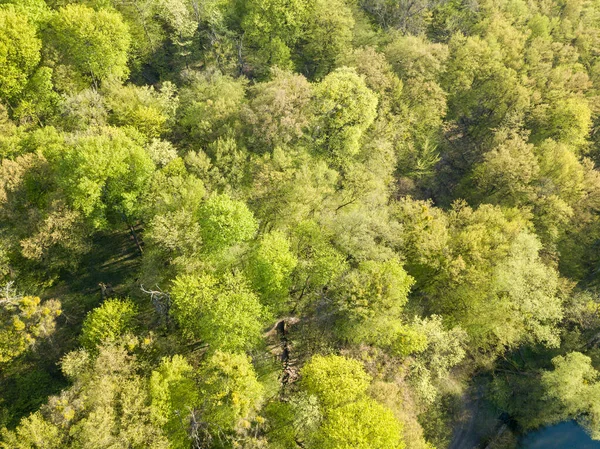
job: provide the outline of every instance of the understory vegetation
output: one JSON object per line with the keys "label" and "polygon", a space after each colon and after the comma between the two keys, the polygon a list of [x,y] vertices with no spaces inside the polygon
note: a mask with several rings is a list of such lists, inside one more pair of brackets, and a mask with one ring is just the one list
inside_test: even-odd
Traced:
{"label": "understory vegetation", "polygon": [[8,449],[84,449],[448,449],[457,428],[471,426],[488,448],[514,449],[521,432],[575,418],[593,438],[600,439],[600,103],[600,0],[81,0],[0,0],[0,447]]}

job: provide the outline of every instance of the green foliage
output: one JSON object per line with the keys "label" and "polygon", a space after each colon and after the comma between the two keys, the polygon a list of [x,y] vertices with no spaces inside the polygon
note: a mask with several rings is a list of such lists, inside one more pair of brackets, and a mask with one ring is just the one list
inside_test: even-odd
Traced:
{"label": "green foliage", "polygon": [[13,99],[21,93],[25,87],[29,77],[34,71],[40,60],[41,40],[37,37],[36,29],[28,20],[26,16],[22,15],[11,5],[3,5],[0,11],[0,54],[0,99],[7,101]]}
{"label": "green foliage", "polygon": [[359,361],[339,356],[322,356],[316,355],[304,366],[301,373],[303,389],[309,394],[314,395],[327,407],[338,406],[346,402],[350,402],[359,398],[365,394],[369,385],[370,377],[365,372]]}
{"label": "green foliage", "polygon": [[529,144],[519,135],[510,137],[485,154],[482,162],[474,168],[473,173],[474,181],[479,191],[484,195],[487,202],[516,206],[527,202],[529,197],[534,191],[532,184],[539,174],[539,164],[534,151],[533,145]]}
{"label": "green foliage", "polygon": [[313,6],[311,0],[245,0],[244,5],[244,15],[241,22],[241,26],[249,42],[249,45],[255,49],[251,62],[258,74],[264,74],[270,66],[277,66],[281,68],[291,68],[292,47],[301,35]]}
{"label": "green foliage", "polygon": [[490,129],[519,118],[529,103],[529,95],[518,74],[515,69],[504,64],[500,50],[486,40],[482,39],[477,36],[467,37],[457,34],[449,42],[450,55],[445,76],[445,87],[448,93],[449,117],[463,123],[470,135],[476,138],[484,137],[486,132]]}
{"label": "green foliage", "polygon": [[590,433],[593,439],[600,438],[600,417],[598,413],[597,402],[600,391],[600,384],[598,380],[598,372],[593,368],[590,358],[578,352],[572,352],[563,356],[559,356],[552,359],[554,370],[543,373],[542,380],[548,399],[560,402],[560,413],[559,418],[579,418],[584,426]]}
{"label": "green foliage", "polygon": [[196,148],[201,147],[213,141],[218,137],[223,137],[236,132],[239,127],[239,111],[245,100],[246,83],[243,78],[236,79],[217,73],[206,73],[202,74],[194,73],[189,76],[186,86],[180,90],[180,101],[181,105],[178,111],[178,124],[184,133],[188,134],[189,144]]}
{"label": "green foliage", "polygon": [[95,228],[107,227],[109,215],[123,216],[129,220],[139,213],[139,198],[154,168],[154,164],[141,145],[119,128],[104,128],[102,133],[95,135],[83,135],[71,141],[64,148],[48,148],[43,151],[53,166],[56,173],[56,181],[74,209],[79,211],[88,219]]}
{"label": "green foliage", "polygon": [[328,284],[339,276],[345,270],[346,266],[343,254],[331,245],[329,235],[313,221],[306,221],[298,224],[295,233],[293,245],[297,247],[298,261],[296,272],[295,271],[296,284],[302,286],[303,290],[317,289],[321,288]]}
{"label": "green foliage", "polygon": [[258,381],[256,373],[251,363],[250,358],[245,355],[226,352],[216,351],[205,363],[200,369],[199,375],[200,381],[199,388],[203,419],[208,427],[215,431],[222,430],[231,432],[235,430],[239,431],[249,427],[250,421],[255,418],[263,399],[264,392],[263,387]]}
{"label": "green foliage", "polygon": [[157,137],[166,132],[173,121],[177,107],[176,88],[172,83],[165,82],[159,91],[155,91],[153,87],[139,87],[132,85],[121,85],[114,83],[109,84],[105,87],[107,91],[106,97],[107,107],[110,113],[109,120],[112,124],[120,126],[131,126],[149,137]]}
{"label": "green foliage", "polygon": [[213,195],[201,205],[198,212],[198,220],[201,230],[204,245],[208,251],[216,251],[238,243],[241,243],[252,238],[257,230],[258,226],[252,213],[243,202],[234,200],[227,195]]}
{"label": "green foliage", "polygon": [[350,272],[345,276],[338,294],[340,298],[340,310],[348,315],[349,320],[358,320],[373,317],[380,314],[398,314],[407,301],[407,297],[414,280],[405,272],[398,260],[391,260],[384,262],[367,261],[360,263],[357,269]]}
{"label": "green foliage", "polygon": [[39,67],[30,77],[20,97],[20,100],[13,112],[13,117],[23,123],[39,122],[49,119],[55,114],[60,102],[60,97],[53,89],[53,84],[52,80],[53,72],[51,68],[47,67]]}
{"label": "green foliage", "polygon": [[361,262],[357,268],[350,271],[340,279],[339,284],[334,286],[333,291],[337,311],[341,316],[337,327],[340,333],[351,341],[358,343],[365,342],[389,349],[396,354],[408,354],[419,351],[423,347],[424,339],[402,323],[402,310],[407,301],[410,289],[415,280],[407,274],[396,259],[383,262],[367,261]]}
{"label": "green foliage", "polygon": [[435,315],[428,318],[416,318],[412,324],[414,331],[425,338],[426,342],[425,347],[415,355],[415,361],[411,367],[410,380],[419,399],[426,404],[433,404],[439,398],[440,390],[443,391],[443,383],[450,377],[452,368],[460,364],[465,357],[468,340],[468,334],[459,326],[448,329],[444,325],[441,316]]}
{"label": "green foliage", "polygon": [[[0,0],[0,279],[40,295],[0,299],[0,424],[0,447],[276,449],[400,448],[427,449],[460,445],[456,425],[491,433],[501,409],[525,431],[557,420],[576,419],[599,438],[597,361],[599,340],[600,143],[600,8],[597,1],[329,0],[138,0],[132,1]],[[510,428],[499,438],[482,435],[491,448],[517,441]],[[97,285],[103,286],[103,299],[124,292],[135,300],[98,300]],[[460,411],[477,403],[473,421],[464,422]],[[64,377],[53,369],[61,358]]]}
{"label": "green foliage", "polygon": [[171,293],[174,307],[173,313],[187,338],[199,340],[209,345],[212,350],[239,350],[252,348],[259,340],[263,327],[265,312],[256,295],[249,289],[245,280],[239,276],[226,275],[221,280],[207,273],[199,276],[180,276],[174,281]]}
{"label": "green foliage", "polygon": [[324,153],[340,164],[358,153],[360,139],[365,130],[370,126],[376,116],[377,96],[367,88],[363,79],[352,70],[344,68],[336,71],[327,76],[315,88],[315,114],[318,121],[319,131],[316,142]]}
{"label": "green foliage", "polygon": [[100,306],[88,313],[83,323],[82,332],[80,340],[85,349],[89,351],[93,351],[101,345],[106,344],[117,343],[127,332],[131,331],[136,312],[134,304],[129,300],[108,299]]}
{"label": "green foliage", "polygon": [[402,438],[402,426],[396,419],[391,411],[372,400],[364,400],[347,404],[333,410],[329,413],[316,437],[315,447],[320,447],[326,449],[351,448],[364,449],[370,448],[385,449],[404,449],[405,445]]}
{"label": "green foliage", "polygon": [[14,432],[4,432],[3,447],[23,448],[40,447],[48,448],[79,447],[120,447],[166,449],[169,441],[152,425],[150,411],[147,405],[148,395],[142,378],[135,373],[136,364],[134,358],[121,348],[112,346],[100,347],[98,356],[94,359],[85,351],[69,353],[63,360],[63,371],[73,380],[73,385],[56,396],[51,397],[42,410],[23,420]]}
{"label": "green foliage", "polygon": [[351,9],[346,2],[338,0],[315,0],[312,6],[311,13],[307,20],[306,32],[302,37],[299,66],[306,75],[313,79],[321,79],[338,66],[338,62],[351,48],[352,33],[355,23]]}
{"label": "green foliage", "polygon": [[312,92],[312,85],[301,75],[295,74],[277,69],[272,69],[272,80],[254,85],[250,91],[251,98],[248,110],[245,115],[245,120],[252,133],[251,140],[256,142],[257,149],[263,149],[263,145],[268,149],[283,145],[292,144],[304,135],[311,121],[310,103]]}
{"label": "green foliage", "polygon": [[423,282],[423,289],[437,296],[432,305],[432,312],[453,315],[473,339],[473,343],[489,350],[500,350],[504,347],[513,347],[526,340],[532,339],[553,346],[558,344],[557,326],[562,316],[562,306],[559,289],[558,273],[541,262],[539,253],[541,246],[537,238],[526,230],[526,224],[516,211],[505,211],[485,204],[475,211],[463,204],[456,203],[448,216],[424,203],[405,200],[400,204],[400,220],[405,224],[409,237],[406,242],[408,254],[414,255],[412,267],[407,271],[415,276],[418,282]]}
{"label": "green foliage", "polygon": [[50,21],[49,37],[56,60],[60,65],[55,73],[57,80],[57,85],[66,90],[98,83],[112,77],[125,79],[129,71],[127,67],[127,55],[130,45],[130,37],[127,26],[117,12],[104,9],[96,11],[82,4],[70,4],[58,10]]}
{"label": "green foliage", "polygon": [[198,402],[198,392],[194,378],[194,370],[182,356],[176,355],[171,359],[163,359],[158,369],[153,372],[150,379],[151,413],[154,421],[161,426],[170,443],[173,448],[183,449],[190,446],[190,438],[186,430],[189,426],[190,412]]}
{"label": "green foliage", "polygon": [[0,299],[0,364],[6,364],[23,353],[34,345],[37,340],[49,337],[55,330],[55,320],[61,313],[61,303],[55,300],[49,300],[42,302],[40,298],[35,296],[27,296],[19,297],[14,295],[7,286],[3,295]]}
{"label": "green foliage", "polygon": [[285,299],[291,286],[291,274],[297,264],[297,259],[290,249],[290,242],[282,232],[274,231],[264,235],[250,259],[248,270],[255,289],[261,293],[261,299],[267,304],[277,309],[280,302]]}
{"label": "green foliage", "polygon": [[[402,426],[391,411],[366,395],[371,379],[358,361],[336,355],[324,356],[315,355],[301,370],[301,385],[303,392],[309,396],[299,398],[294,407],[299,419],[296,424],[297,429],[309,442],[309,447],[319,447],[334,448],[347,447],[368,448],[366,447],[400,449],[405,447],[402,432]],[[311,405],[310,397],[316,397],[321,411],[315,414]]]}

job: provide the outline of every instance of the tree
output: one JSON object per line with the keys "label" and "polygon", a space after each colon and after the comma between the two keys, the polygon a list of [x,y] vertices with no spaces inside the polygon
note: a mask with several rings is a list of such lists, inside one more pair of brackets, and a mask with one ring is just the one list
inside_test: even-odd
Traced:
{"label": "tree", "polygon": [[388,113],[398,107],[398,103],[402,94],[404,87],[403,83],[394,71],[392,66],[388,60],[389,56],[377,51],[373,46],[357,48],[343,59],[344,64],[350,67],[354,67],[358,74],[364,76],[365,82],[368,88],[378,94],[378,114]]}
{"label": "tree", "polygon": [[533,145],[527,143],[523,136],[517,134],[507,136],[503,139],[491,150],[485,153],[482,162],[474,167],[472,176],[475,186],[482,198],[482,202],[487,202],[509,206],[517,206],[528,204],[535,193],[534,183],[539,176],[539,165],[535,154]]}
{"label": "tree", "polygon": [[467,37],[457,34],[451,40],[449,44],[450,53],[444,78],[443,86],[448,93],[448,118],[457,121],[473,141],[488,137],[491,130],[505,124],[514,123],[523,117],[524,112],[529,105],[529,92],[522,83],[517,71],[505,63],[498,47],[477,36]]}
{"label": "tree", "polygon": [[186,79],[187,83],[180,91],[180,105],[177,119],[178,127],[186,138],[186,142],[193,148],[201,147],[214,141],[219,137],[227,137],[231,135],[235,135],[241,124],[239,114],[246,101],[246,83],[243,78],[235,79],[217,72],[191,73]]}
{"label": "tree", "polygon": [[0,12],[0,99],[7,101],[15,99],[23,90],[27,84],[28,80],[40,62],[41,40],[37,37],[36,28],[28,20],[26,16],[21,14],[11,5],[3,5]]}
{"label": "tree", "polygon": [[41,123],[51,120],[57,112],[60,101],[60,96],[55,92],[52,80],[53,74],[53,70],[48,67],[40,67],[31,75],[24,89],[21,94],[18,102],[13,110],[13,117],[22,124]]}
{"label": "tree", "polygon": [[250,100],[244,118],[249,129],[252,146],[256,146],[259,151],[271,150],[278,146],[292,145],[305,135],[311,121],[310,106],[312,91],[312,85],[301,75],[295,74],[275,68],[271,72],[272,80],[254,86],[249,90]]}
{"label": "tree", "polygon": [[60,124],[61,128],[69,132],[87,130],[102,127],[107,125],[108,113],[105,98],[97,90],[89,88],[71,95],[65,96],[59,106],[60,118],[61,116]]}
{"label": "tree", "polygon": [[351,69],[343,68],[331,73],[320,82],[315,88],[315,94],[314,105],[317,124],[316,140],[317,148],[337,163],[341,165],[358,153],[360,140],[363,134],[372,123],[376,116],[377,98],[375,94],[366,87],[364,79]]}
{"label": "tree", "polygon": [[128,332],[132,330],[133,325],[136,314],[136,310],[134,304],[129,300],[108,299],[103,304],[89,312],[84,320],[80,340],[84,348],[91,352],[96,351],[100,345],[116,343]]}
{"label": "tree", "polygon": [[68,353],[62,360],[62,369],[72,382],[72,386],[64,390],[57,396],[52,396],[41,410],[22,420],[20,424],[14,432],[4,432],[4,447],[28,448],[35,447],[40,440],[43,448],[108,447],[119,447],[163,449],[170,447],[168,441],[161,431],[153,425],[148,400],[148,393],[145,381],[136,372],[136,359],[119,346],[102,346],[95,358],[83,350]]}
{"label": "tree", "polygon": [[335,328],[341,335],[356,343],[367,343],[390,349],[394,354],[407,354],[423,350],[424,339],[403,323],[402,310],[408,299],[408,294],[415,280],[404,271],[397,259],[382,262],[370,261],[361,262],[356,269],[350,270],[333,285],[332,291],[335,307],[335,313],[339,314],[339,321]]}
{"label": "tree", "polygon": [[426,26],[435,7],[447,2],[436,0],[401,1],[397,2],[390,0],[362,0],[358,3],[366,11],[384,28],[399,29],[405,33],[417,35],[422,33]]}
{"label": "tree", "polygon": [[598,380],[599,372],[593,368],[590,357],[578,352],[572,352],[562,356],[558,356],[552,359],[555,371],[547,371],[542,374],[542,382],[546,392],[546,400],[556,401],[560,404],[557,419],[577,418],[590,433],[593,439],[600,439],[600,417],[597,402],[600,395],[600,384]]}
{"label": "tree", "polygon": [[325,407],[336,407],[348,402],[357,400],[365,395],[371,379],[365,372],[359,361],[335,355],[325,356],[316,355],[301,369],[302,382],[302,389],[311,395],[315,395]]}
{"label": "tree", "polygon": [[254,293],[249,289],[245,280],[240,276],[225,275],[222,279],[206,274],[198,276],[185,275],[176,277],[171,292],[173,300],[173,314],[187,338],[198,340],[209,345],[211,350],[240,350],[252,348],[259,340],[261,336],[265,314],[265,310]]}
{"label": "tree", "polygon": [[0,446],[4,449],[29,449],[34,447],[41,449],[59,449],[62,443],[59,427],[45,420],[40,412],[36,412],[22,420],[17,428],[14,432],[3,431],[2,440]]}
{"label": "tree", "polygon": [[55,72],[55,76],[58,87],[64,90],[85,87],[91,84],[95,85],[112,77],[125,80],[129,71],[127,67],[127,56],[130,45],[130,37],[127,26],[118,12],[102,9],[96,11],[82,4],[72,4],[61,8],[57,12],[51,19],[48,37],[56,56],[57,61],[60,65]]}
{"label": "tree", "polygon": [[587,141],[590,131],[592,123],[592,112],[586,99],[574,97],[558,100],[548,105],[544,105],[537,108],[532,114],[532,123],[531,127],[534,131],[532,138],[536,141],[542,141],[548,138],[576,146],[583,146]]}
{"label": "tree", "polygon": [[199,373],[199,392],[201,401],[200,416],[209,432],[242,433],[250,427],[250,421],[255,419],[263,401],[264,389],[258,380],[257,375],[248,356],[229,352],[216,351],[201,367]]}
{"label": "tree", "polygon": [[151,413],[154,421],[160,426],[168,437],[172,448],[185,449],[190,448],[191,440],[190,432],[191,428],[191,416],[199,401],[199,394],[195,379],[195,374],[191,365],[181,355],[176,355],[171,358],[164,358],[159,366],[152,374],[150,378]]}
{"label": "tree", "polygon": [[170,128],[174,120],[178,102],[176,95],[176,88],[171,82],[165,82],[158,91],[151,87],[139,87],[131,84],[127,85],[121,85],[115,82],[105,84],[105,100],[109,115],[109,123],[118,126],[132,126],[148,137],[155,138],[167,132]]}
{"label": "tree", "polygon": [[293,236],[293,247],[297,248],[298,263],[294,275],[295,290],[300,291],[299,301],[305,296],[311,299],[310,294],[319,291],[328,285],[344,272],[347,267],[343,254],[331,244],[330,236],[327,230],[322,228],[315,221],[306,221],[298,223]]}
{"label": "tree", "polygon": [[389,119],[395,148],[398,155],[398,170],[403,174],[412,178],[425,178],[431,175],[435,166],[439,162],[438,147],[442,141],[443,123],[448,109],[447,102],[447,94],[441,86],[442,76],[445,70],[449,54],[448,46],[438,43],[431,43],[422,37],[412,36],[394,36],[394,38],[384,49],[387,60],[403,83],[402,93],[392,110],[395,115]]}
{"label": "tree", "polygon": [[540,254],[541,245],[538,239],[527,230],[527,223],[517,210],[505,210],[485,204],[474,210],[462,203],[455,203],[448,216],[425,203],[403,200],[399,220],[404,224],[407,235],[405,253],[411,261],[406,270],[417,279],[417,289],[431,295],[430,312],[453,317],[468,332],[474,345],[492,354],[530,339],[551,346],[558,345],[557,326],[562,315],[561,290],[557,271],[543,263]]}
{"label": "tree", "polygon": [[351,49],[352,32],[355,22],[351,9],[345,2],[338,0],[315,0],[307,20],[306,32],[301,37],[298,67],[311,79],[320,80],[329,73],[338,65],[338,61]]}
{"label": "tree", "polygon": [[[401,449],[405,447],[402,432],[402,426],[396,419],[391,411],[366,395],[371,379],[358,361],[344,357],[332,355],[326,356],[315,355],[301,370],[301,388],[304,393],[317,398],[322,419],[318,426],[296,426],[300,432],[302,440],[307,440],[309,448],[335,448],[346,447],[388,449]],[[309,418],[306,414],[311,409],[306,406],[308,401],[300,399],[296,408],[296,413],[304,414],[304,417],[299,416],[298,421]]]}
{"label": "tree", "polygon": [[366,261],[360,263],[356,269],[351,271],[344,276],[336,294],[339,298],[338,309],[346,313],[350,321],[371,318],[380,314],[398,315],[406,303],[410,289],[415,282],[404,270],[398,260],[392,259],[384,262]]}
{"label": "tree", "polygon": [[258,226],[252,213],[243,202],[231,199],[227,194],[212,196],[201,205],[198,211],[198,221],[200,225],[204,246],[207,251],[217,251],[232,245],[246,241],[252,238],[257,230]]}
{"label": "tree", "polygon": [[326,161],[314,158],[304,149],[275,148],[272,154],[266,155],[259,159],[254,159],[251,167],[252,181],[248,202],[261,220],[262,225],[296,228],[296,224],[301,223],[309,217],[324,210],[327,206],[328,200],[335,191],[339,178],[338,172],[329,167]]}
{"label": "tree", "polygon": [[424,349],[413,356],[414,359],[411,364],[409,379],[418,398],[425,404],[433,404],[438,398],[440,393],[443,389],[443,383],[450,375],[451,369],[458,364],[465,358],[468,339],[468,335],[459,325],[449,329],[444,325],[442,316],[436,315],[426,318],[415,317],[412,324],[415,332],[425,337],[426,343]]}
{"label": "tree", "polygon": [[361,401],[348,403],[329,412],[315,438],[315,443],[310,447],[328,449],[335,449],[349,447],[360,449],[404,449],[405,445],[402,436],[402,426],[390,410],[373,400],[366,399]]}
{"label": "tree", "polygon": [[241,26],[249,46],[253,50],[250,54],[250,62],[256,72],[260,75],[268,73],[269,67],[274,66],[287,69],[292,68],[291,57],[293,46],[301,35],[307,23],[313,4],[312,0],[247,0],[243,3],[244,11]]}
{"label": "tree", "polygon": [[291,274],[297,264],[297,258],[292,252],[290,246],[290,242],[282,232],[278,231],[273,231],[263,236],[263,237],[254,251],[249,261],[248,271],[255,289],[260,292],[262,301],[276,311],[281,310],[281,302],[287,298],[291,284]]}
{"label": "tree", "polygon": [[6,364],[35,345],[37,340],[49,337],[54,332],[56,324],[55,320],[61,313],[61,303],[56,300],[47,300],[42,302],[38,296],[22,296],[13,291],[10,283],[4,287],[0,301],[0,364]]}
{"label": "tree", "polygon": [[31,270],[33,266],[44,264],[43,278],[47,280],[57,275],[57,270],[72,269],[76,266],[80,256],[88,250],[89,229],[85,224],[79,211],[73,210],[62,195],[57,192],[56,179],[47,159],[38,151],[38,147],[60,149],[62,136],[51,128],[45,128],[28,135],[26,140],[20,140],[21,149],[27,148],[26,153],[13,159],[4,158],[0,167],[2,173],[0,208],[3,224],[2,239],[11,255],[10,270]]}
{"label": "tree", "polygon": [[98,133],[78,136],[63,147],[45,148],[44,153],[54,169],[56,182],[67,198],[70,206],[83,214],[95,229],[107,228],[110,218],[132,222],[140,212],[139,198],[155,166],[149,156],[137,141],[119,128],[102,128]]}

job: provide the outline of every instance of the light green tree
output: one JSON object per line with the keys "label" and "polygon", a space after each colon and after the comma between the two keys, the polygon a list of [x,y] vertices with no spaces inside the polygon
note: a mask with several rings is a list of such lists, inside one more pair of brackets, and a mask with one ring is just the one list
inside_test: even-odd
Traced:
{"label": "light green tree", "polygon": [[85,349],[89,351],[94,351],[101,345],[106,344],[117,343],[124,334],[133,330],[133,326],[136,313],[136,309],[131,300],[108,299],[103,304],[89,312],[83,324],[80,340]]}
{"label": "light green tree", "polygon": [[356,269],[351,270],[336,281],[331,290],[335,305],[335,311],[340,317],[336,329],[341,335],[355,343],[367,343],[386,348],[397,354],[407,354],[422,350],[425,344],[425,337],[417,333],[404,323],[402,312],[411,287],[415,280],[405,272],[398,260],[392,259],[384,262],[369,261],[361,262]]}
{"label": "light green tree", "polygon": [[364,400],[348,403],[330,411],[324,421],[315,438],[315,442],[310,445],[314,448],[333,449],[345,448],[368,449],[405,449],[405,445],[402,436],[403,427],[391,411],[372,399],[362,399]]}
{"label": "light green tree", "polygon": [[343,68],[331,73],[315,86],[315,93],[314,106],[317,123],[316,136],[316,143],[319,149],[338,164],[342,164],[358,153],[360,138],[376,117],[377,97],[366,85],[364,79],[351,69]]}
{"label": "light green tree", "polygon": [[255,71],[260,75],[267,74],[270,67],[275,66],[282,68],[292,68],[291,54],[293,46],[303,33],[314,1],[308,0],[246,0],[243,4],[244,11],[241,26],[249,46],[252,50],[248,56]]}
{"label": "light green tree", "polygon": [[158,91],[151,87],[139,87],[132,84],[123,85],[114,81],[104,86],[105,95],[104,100],[109,113],[108,119],[111,124],[119,126],[132,126],[150,138],[155,138],[168,131],[174,122],[178,101],[176,95],[176,88],[171,82],[165,82]]}
{"label": "light green tree", "polygon": [[347,402],[351,402],[357,400],[366,394],[371,378],[364,370],[360,362],[346,357],[332,355],[328,356],[314,355],[301,371],[301,382],[303,390],[309,394],[316,396],[325,407],[336,407]]}
{"label": "light green tree", "polygon": [[277,311],[281,308],[281,302],[286,299],[292,284],[291,274],[297,264],[297,259],[291,250],[290,243],[285,234],[279,231],[273,231],[263,236],[250,258],[248,266],[248,271],[253,284],[255,288],[261,295],[261,299],[268,305]]}
{"label": "light green tree", "polygon": [[[306,441],[309,448],[339,448],[346,447],[388,449],[401,449],[405,447],[403,439],[403,427],[395,417],[392,411],[366,395],[372,378],[364,370],[360,362],[349,358],[334,355],[324,356],[316,355],[302,368],[300,384],[303,392],[307,396],[296,401],[295,411],[298,415],[296,422],[296,429],[302,441]],[[311,405],[310,397],[316,397],[319,411],[315,414]],[[302,425],[303,420],[306,423],[313,421],[312,425]]]}
{"label": "light green tree", "polygon": [[108,214],[130,221],[141,213],[139,199],[155,167],[150,157],[139,143],[135,133],[130,137],[123,130],[115,128],[102,128],[97,134],[81,135],[71,140],[67,146],[45,148],[44,152],[54,169],[56,183],[63,191],[73,209],[81,212],[91,223],[94,228],[103,228],[109,224]]}
{"label": "light green tree", "polygon": [[352,33],[355,23],[351,8],[345,2],[338,0],[315,0],[307,20],[306,30],[302,37],[300,44],[300,51],[298,55],[298,66],[309,78],[319,80],[321,79],[338,66],[338,62],[351,48]]}
{"label": "light green tree", "polygon": [[562,356],[558,356],[552,359],[554,371],[547,371],[542,374],[542,381],[546,394],[546,400],[558,402],[558,408],[552,403],[552,408],[556,410],[558,414],[557,419],[577,418],[595,440],[600,438],[600,411],[597,404],[600,393],[599,373],[592,365],[590,357],[578,352],[572,352]]}
{"label": "light green tree", "polygon": [[217,351],[199,368],[199,391],[201,403],[200,410],[201,419],[205,422],[211,433],[220,431],[242,433],[250,427],[251,421],[256,418],[264,398],[264,388],[258,380],[257,375],[248,355]]}
{"label": "light green tree", "polygon": [[540,256],[541,245],[538,239],[527,230],[528,223],[518,211],[485,205],[473,210],[464,203],[455,203],[453,209],[447,214],[423,202],[403,199],[400,208],[405,211],[398,216],[407,234],[405,250],[410,261],[406,269],[417,279],[417,288],[432,295],[431,312],[454,317],[472,339],[472,344],[493,353],[532,339],[553,347],[558,343],[557,327],[562,315],[561,289],[557,270],[544,264]]}
{"label": "light green tree", "polygon": [[51,19],[48,34],[48,39],[55,53],[56,60],[60,65],[55,71],[56,86],[64,90],[98,84],[110,77],[125,79],[129,71],[127,65],[128,52],[130,47],[130,37],[127,26],[123,21],[121,15],[117,12],[106,9],[95,10],[82,4],[71,4],[59,9]]}
{"label": "light green tree", "polygon": [[0,99],[7,101],[13,99],[21,93],[27,84],[29,78],[32,74],[40,61],[41,40],[37,37],[36,28],[30,23],[25,15],[21,14],[11,5],[2,5],[0,10]]}
{"label": "light green tree", "polygon": [[173,314],[187,338],[199,340],[209,345],[211,350],[240,350],[252,348],[260,340],[265,316],[265,311],[257,297],[249,288],[245,280],[240,276],[227,275],[221,279],[207,274],[197,276],[186,275],[177,277],[173,283],[171,293],[173,300]]}
{"label": "light green tree", "polygon": [[448,94],[448,118],[458,121],[465,129],[469,137],[475,141],[489,136],[491,130],[503,124],[513,123],[521,119],[529,103],[530,94],[516,69],[505,63],[500,48],[477,36],[466,37],[458,33],[451,40],[449,44],[450,53],[444,78],[443,86]]}
{"label": "light green tree", "polygon": [[190,448],[191,438],[189,434],[191,415],[198,404],[199,393],[195,380],[195,374],[191,365],[181,355],[176,355],[171,358],[164,358],[159,366],[152,374],[150,378],[151,414],[153,419],[163,430],[173,448],[182,449]]}
{"label": "light green tree", "polygon": [[178,110],[177,123],[183,134],[188,134],[188,142],[190,146],[197,149],[214,141],[219,137],[225,138],[236,133],[241,125],[240,112],[246,101],[246,81],[242,78],[235,79],[217,72],[207,72],[203,73],[193,73],[186,77],[186,85],[180,89],[180,106]]}
{"label": "light green tree", "polygon": [[252,238],[256,232],[258,227],[257,223],[252,213],[244,203],[240,201],[232,199],[227,194],[212,196],[201,205],[198,211],[198,221],[200,225],[205,248],[209,251],[216,251],[225,248],[234,244],[243,242]]}

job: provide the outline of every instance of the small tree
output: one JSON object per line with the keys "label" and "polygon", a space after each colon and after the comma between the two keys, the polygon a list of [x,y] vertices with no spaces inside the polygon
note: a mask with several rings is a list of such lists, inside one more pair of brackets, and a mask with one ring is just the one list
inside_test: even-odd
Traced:
{"label": "small tree", "polygon": [[46,338],[54,332],[56,324],[55,320],[61,313],[61,303],[56,300],[50,300],[42,301],[38,296],[23,296],[17,293],[12,287],[12,283],[8,283],[0,292],[0,365],[9,362],[33,346],[39,338]]}

